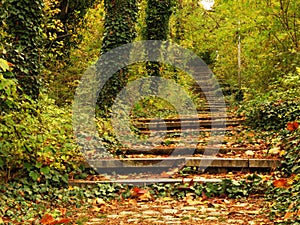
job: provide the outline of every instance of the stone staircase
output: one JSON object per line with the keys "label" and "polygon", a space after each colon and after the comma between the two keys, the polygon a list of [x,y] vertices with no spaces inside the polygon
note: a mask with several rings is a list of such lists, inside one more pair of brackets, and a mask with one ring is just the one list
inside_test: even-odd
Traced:
{"label": "stone staircase", "polygon": [[[95,182],[117,182],[143,185],[158,182],[163,182],[167,183],[178,182],[174,177],[179,171],[185,167],[194,167],[198,172],[205,173],[216,173],[234,171],[269,171],[276,167],[279,162],[275,159],[267,159],[245,154],[250,152],[254,153],[262,150],[260,146],[255,145],[249,146],[228,145],[229,139],[236,134],[243,130],[243,126],[244,118],[238,117],[227,111],[226,115],[217,112],[213,115],[207,110],[210,106],[204,105],[199,111],[198,117],[177,117],[160,119],[154,118],[140,118],[132,120],[132,125],[135,131],[138,135],[163,137],[162,141],[155,145],[127,146],[120,149],[123,154],[112,158],[105,158],[97,160],[90,160],[89,163],[100,175],[104,174],[109,178],[91,182],[89,180],[84,183],[89,184]],[[200,177],[195,180],[201,182],[218,182],[219,179],[203,179]],[[224,134],[224,138],[220,141],[214,142]],[[215,136],[211,136],[214,130],[218,132]],[[81,185],[85,182],[81,180]]]}

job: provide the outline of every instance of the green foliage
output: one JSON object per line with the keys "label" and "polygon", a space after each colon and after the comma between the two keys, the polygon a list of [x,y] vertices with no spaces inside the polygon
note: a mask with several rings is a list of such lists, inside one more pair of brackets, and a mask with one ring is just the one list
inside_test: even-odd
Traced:
{"label": "green foliage", "polygon": [[105,18],[105,23],[104,25],[105,29],[101,51],[101,53],[104,53],[123,44],[126,44],[132,42],[136,36],[135,25],[137,17],[137,5],[136,0],[122,0],[110,1],[106,0],[108,1],[104,1],[105,13],[106,11]]}
{"label": "green foliage", "polygon": [[[146,18],[145,16],[146,24],[145,28],[143,31],[143,39],[148,40],[167,40],[169,32],[169,19],[172,13],[172,1],[170,0],[165,1],[155,0],[148,0],[146,10],[145,8]],[[149,76],[160,76],[160,63],[156,62],[146,62],[146,69]],[[153,88],[152,86],[149,88]]]}
{"label": "green foliage", "polygon": [[1,75],[0,86],[1,98],[5,99],[1,103],[2,110],[0,114],[0,172],[1,180],[8,181],[24,177],[34,182],[44,182],[59,185],[67,183],[67,174],[78,168],[78,164],[83,161],[73,140],[71,117],[71,111],[67,108],[59,108],[55,106],[53,100],[49,99],[44,94],[38,102],[33,101],[25,95],[17,96],[17,83],[13,80],[8,80]]}
{"label": "green foliage", "polygon": [[[99,200],[109,201],[113,199],[118,200],[122,200],[134,197],[132,193],[135,187],[130,185],[112,184],[105,183],[82,187],[70,186],[67,188],[55,187],[35,182],[21,181],[23,182],[13,182],[5,184],[0,184],[0,215],[5,218],[8,218],[12,221],[21,222],[23,224],[30,219],[34,218],[36,219],[45,214],[60,213],[54,211],[58,208],[66,208],[70,209],[73,207],[84,209],[89,208],[92,203]],[[249,177],[244,180],[234,182],[229,180],[224,180],[220,183],[210,183],[204,184],[191,182],[187,183],[166,184],[156,183],[144,188],[148,190],[154,198],[169,197],[176,199],[182,199],[191,194],[195,197],[211,197],[226,196],[234,198],[244,197],[256,193],[261,193],[264,186],[262,181],[259,176],[254,175]]]}
{"label": "green foliage", "polygon": [[[290,73],[295,74],[296,66],[299,65],[299,33],[300,31],[298,22],[300,17],[299,10],[299,1],[295,0],[287,1],[278,0],[266,1],[257,1],[247,0],[242,2],[238,1],[216,1],[213,11],[205,11],[202,7],[192,0],[181,1],[180,10],[171,16],[171,36],[174,41],[179,41],[182,46],[190,49],[202,57],[206,57],[203,53],[209,53],[210,57],[211,68],[218,78],[223,79],[234,88],[238,85],[237,47],[238,37],[241,36],[242,57],[241,55],[242,65],[241,71],[242,79],[242,87],[244,87],[247,94],[254,95],[258,93],[265,93],[274,89],[273,82],[282,77]],[[179,40],[177,35],[178,29],[178,21],[180,24],[179,28],[180,36]]]}
{"label": "green foliage", "polygon": [[7,77],[13,77],[13,75],[9,69],[9,65],[7,61],[3,59],[0,59],[0,107],[0,111],[3,113],[8,110],[16,107],[15,97],[16,99],[18,95],[17,88],[17,83],[16,79],[10,78],[4,78]]}
{"label": "green foliage", "polygon": [[300,140],[299,136],[300,132],[300,129],[298,129],[294,131],[285,131],[281,132],[281,141],[279,140],[281,143],[280,147],[285,150],[284,160],[281,163],[281,168],[285,175],[300,174]]}
{"label": "green foliage", "polygon": [[154,184],[150,186],[150,192],[156,197],[172,197],[176,199],[181,199],[187,196],[188,193],[193,193],[197,197],[201,197],[205,196],[209,198],[211,197],[226,196],[230,198],[239,198],[248,196],[251,194],[260,194],[264,193],[265,188],[265,184],[261,177],[255,174],[254,175],[250,175],[245,179],[238,181],[227,179],[222,180],[222,182],[216,183],[212,183],[208,182],[204,184],[193,182],[181,184],[178,183],[174,184]]}
{"label": "green foliage", "polygon": [[106,149],[111,153],[115,155],[119,155],[121,153],[120,150],[122,146],[113,132],[114,128],[112,126],[111,122],[109,118],[97,118],[96,124],[99,132],[99,136]]}
{"label": "green foliage", "polygon": [[169,30],[169,19],[172,13],[172,0],[163,1],[155,0],[149,0],[147,1],[146,14],[146,26],[143,35],[145,40],[166,40],[168,36]]}
{"label": "green foliage", "polygon": [[51,214],[55,213],[59,215],[59,212],[54,212],[59,208],[65,207],[69,209],[73,206],[78,208],[82,206],[86,206],[90,207],[90,203],[100,198],[106,201],[117,198],[124,193],[129,192],[129,189],[118,184],[101,184],[93,186],[89,186],[84,188],[74,187],[71,186],[67,188],[57,188],[44,184],[39,184],[35,182],[31,183],[25,182],[12,182],[12,183],[0,185],[0,215],[3,217],[8,218],[12,221],[18,222],[23,224],[30,219],[34,218],[37,219],[41,216],[48,213]]}
{"label": "green foliage", "polygon": [[85,16],[88,11],[94,4],[96,0],[64,0],[60,1],[44,0],[45,5],[43,9],[43,33],[45,37],[44,40],[44,50],[46,54],[46,59],[45,63],[49,66],[50,62],[54,64],[56,60],[60,60],[65,62],[69,61],[70,54],[72,49],[76,48],[81,42],[83,37],[82,34],[82,30],[84,30],[86,25]]}
{"label": "green foliage", "polygon": [[[61,63],[56,60],[55,63],[55,68],[53,68],[54,64],[48,68],[47,74],[46,72],[42,75],[44,83],[44,86],[47,90],[49,97],[54,99],[56,104],[60,106],[61,105],[70,104],[74,97],[74,95],[80,79],[82,75],[88,67],[98,59],[102,41],[104,19],[102,18],[104,11],[103,7],[103,3],[95,4],[93,8],[89,9],[85,16],[84,21],[84,30],[83,28],[78,31],[78,35],[82,36],[82,41],[70,52],[70,56],[67,66],[65,63]],[[53,60],[56,58],[54,56]],[[64,48],[60,49],[63,50]]]}

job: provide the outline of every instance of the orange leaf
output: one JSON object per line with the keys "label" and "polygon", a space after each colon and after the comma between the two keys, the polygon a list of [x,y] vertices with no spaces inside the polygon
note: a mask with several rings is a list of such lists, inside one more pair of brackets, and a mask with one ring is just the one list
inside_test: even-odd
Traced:
{"label": "orange leaf", "polygon": [[61,215],[61,216],[65,216],[67,211],[67,209],[66,208],[62,208],[60,209]]}
{"label": "orange leaf", "polygon": [[254,137],[256,135],[252,132],[251,132],[249,133],[248,134],[249,137]]}
{"label": "orange leaf", "polygon": [[8,66],[13,67],[15,65],[11,63],[12,62],[7,62]]}
{"label": "orange leaf", "polygon": [[70,221],[72,220],[65,218],[61,218],[63,219],[58,219],[52,222],[51,225],[64,224],[72,222]]}
{"label": "orange leaf", "polygon": [[52,216],[52,215],[47,214],[46,213],[40,221],[41,224],[44,225],[51,225],[55,220]]}
{"label": "orange leaf", "polygon": [[273,186],[277,187],[278,188],[287,188],[287,183],[288,185],[287,179],[282,178],[274,181],[273,182]]}
{"label": "orange leaf", "polygon": [[194,180],[192,178],[189,183],[189,187],[193,186],[194,184]]}
{"label": "orange leaf", "polygon": [[287,125],[287,130],[292,131],[296,130],[297,128],[298,130],[299,125],[297,121],[293,121],[295,122],[288,122]]}
{"label": "orange leaf", "polygon": [[284,220],[287,220],[294,216],[294,213],[292,212],[286,212],[285,217],[284,215]]}

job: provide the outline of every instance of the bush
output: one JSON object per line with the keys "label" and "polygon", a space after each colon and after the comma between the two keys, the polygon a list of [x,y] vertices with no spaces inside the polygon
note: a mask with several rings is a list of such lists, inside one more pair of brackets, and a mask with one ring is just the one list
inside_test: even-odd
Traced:
{"label": "bush", "polygon": [[296,98],[289,100],[279,100],[269,99],[265,97],[259,98],[248,102],[243,106],[241,108],[239,112],[246,116],[246,124],[256,129],[265,130],[269,131],[272,130],[277,130],[284,129],[287,123],[291,121],[295,121],[300,119],[300,100]]}
{"label": "bush", "polygon": [[78,161],[82,160],[81,156],[73,140],[71,110],[70,108],[57,107],[52,100],[47,97],[47,95],[42,94],[38,102],[32,100],[26,95],[18,95],[17,81],[5,78],[0,74],[1,111],[0,114],[0,172],[1,180],[9,181],[20,178],[27,178],[32,181],[56,184],[67,183],[67,174],[78,168]]}

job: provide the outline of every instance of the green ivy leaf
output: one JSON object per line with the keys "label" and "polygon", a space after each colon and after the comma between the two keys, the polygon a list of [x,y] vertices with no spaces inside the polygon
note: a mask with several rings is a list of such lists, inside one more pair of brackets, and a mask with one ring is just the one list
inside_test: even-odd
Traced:
{"label": "green ivy leaf", "polygon": [[35,173],[37,172],[31,171],[29,174],[29,175],[34,181],[38,181],[36,180],[40,177],[39,174]]}
{"label": "green ivy leaf", "polygon": [[40,169],[40,172],[44,174],[44,175],[48,175],[50,172],[50,168],[48,167],[44,167]]}

